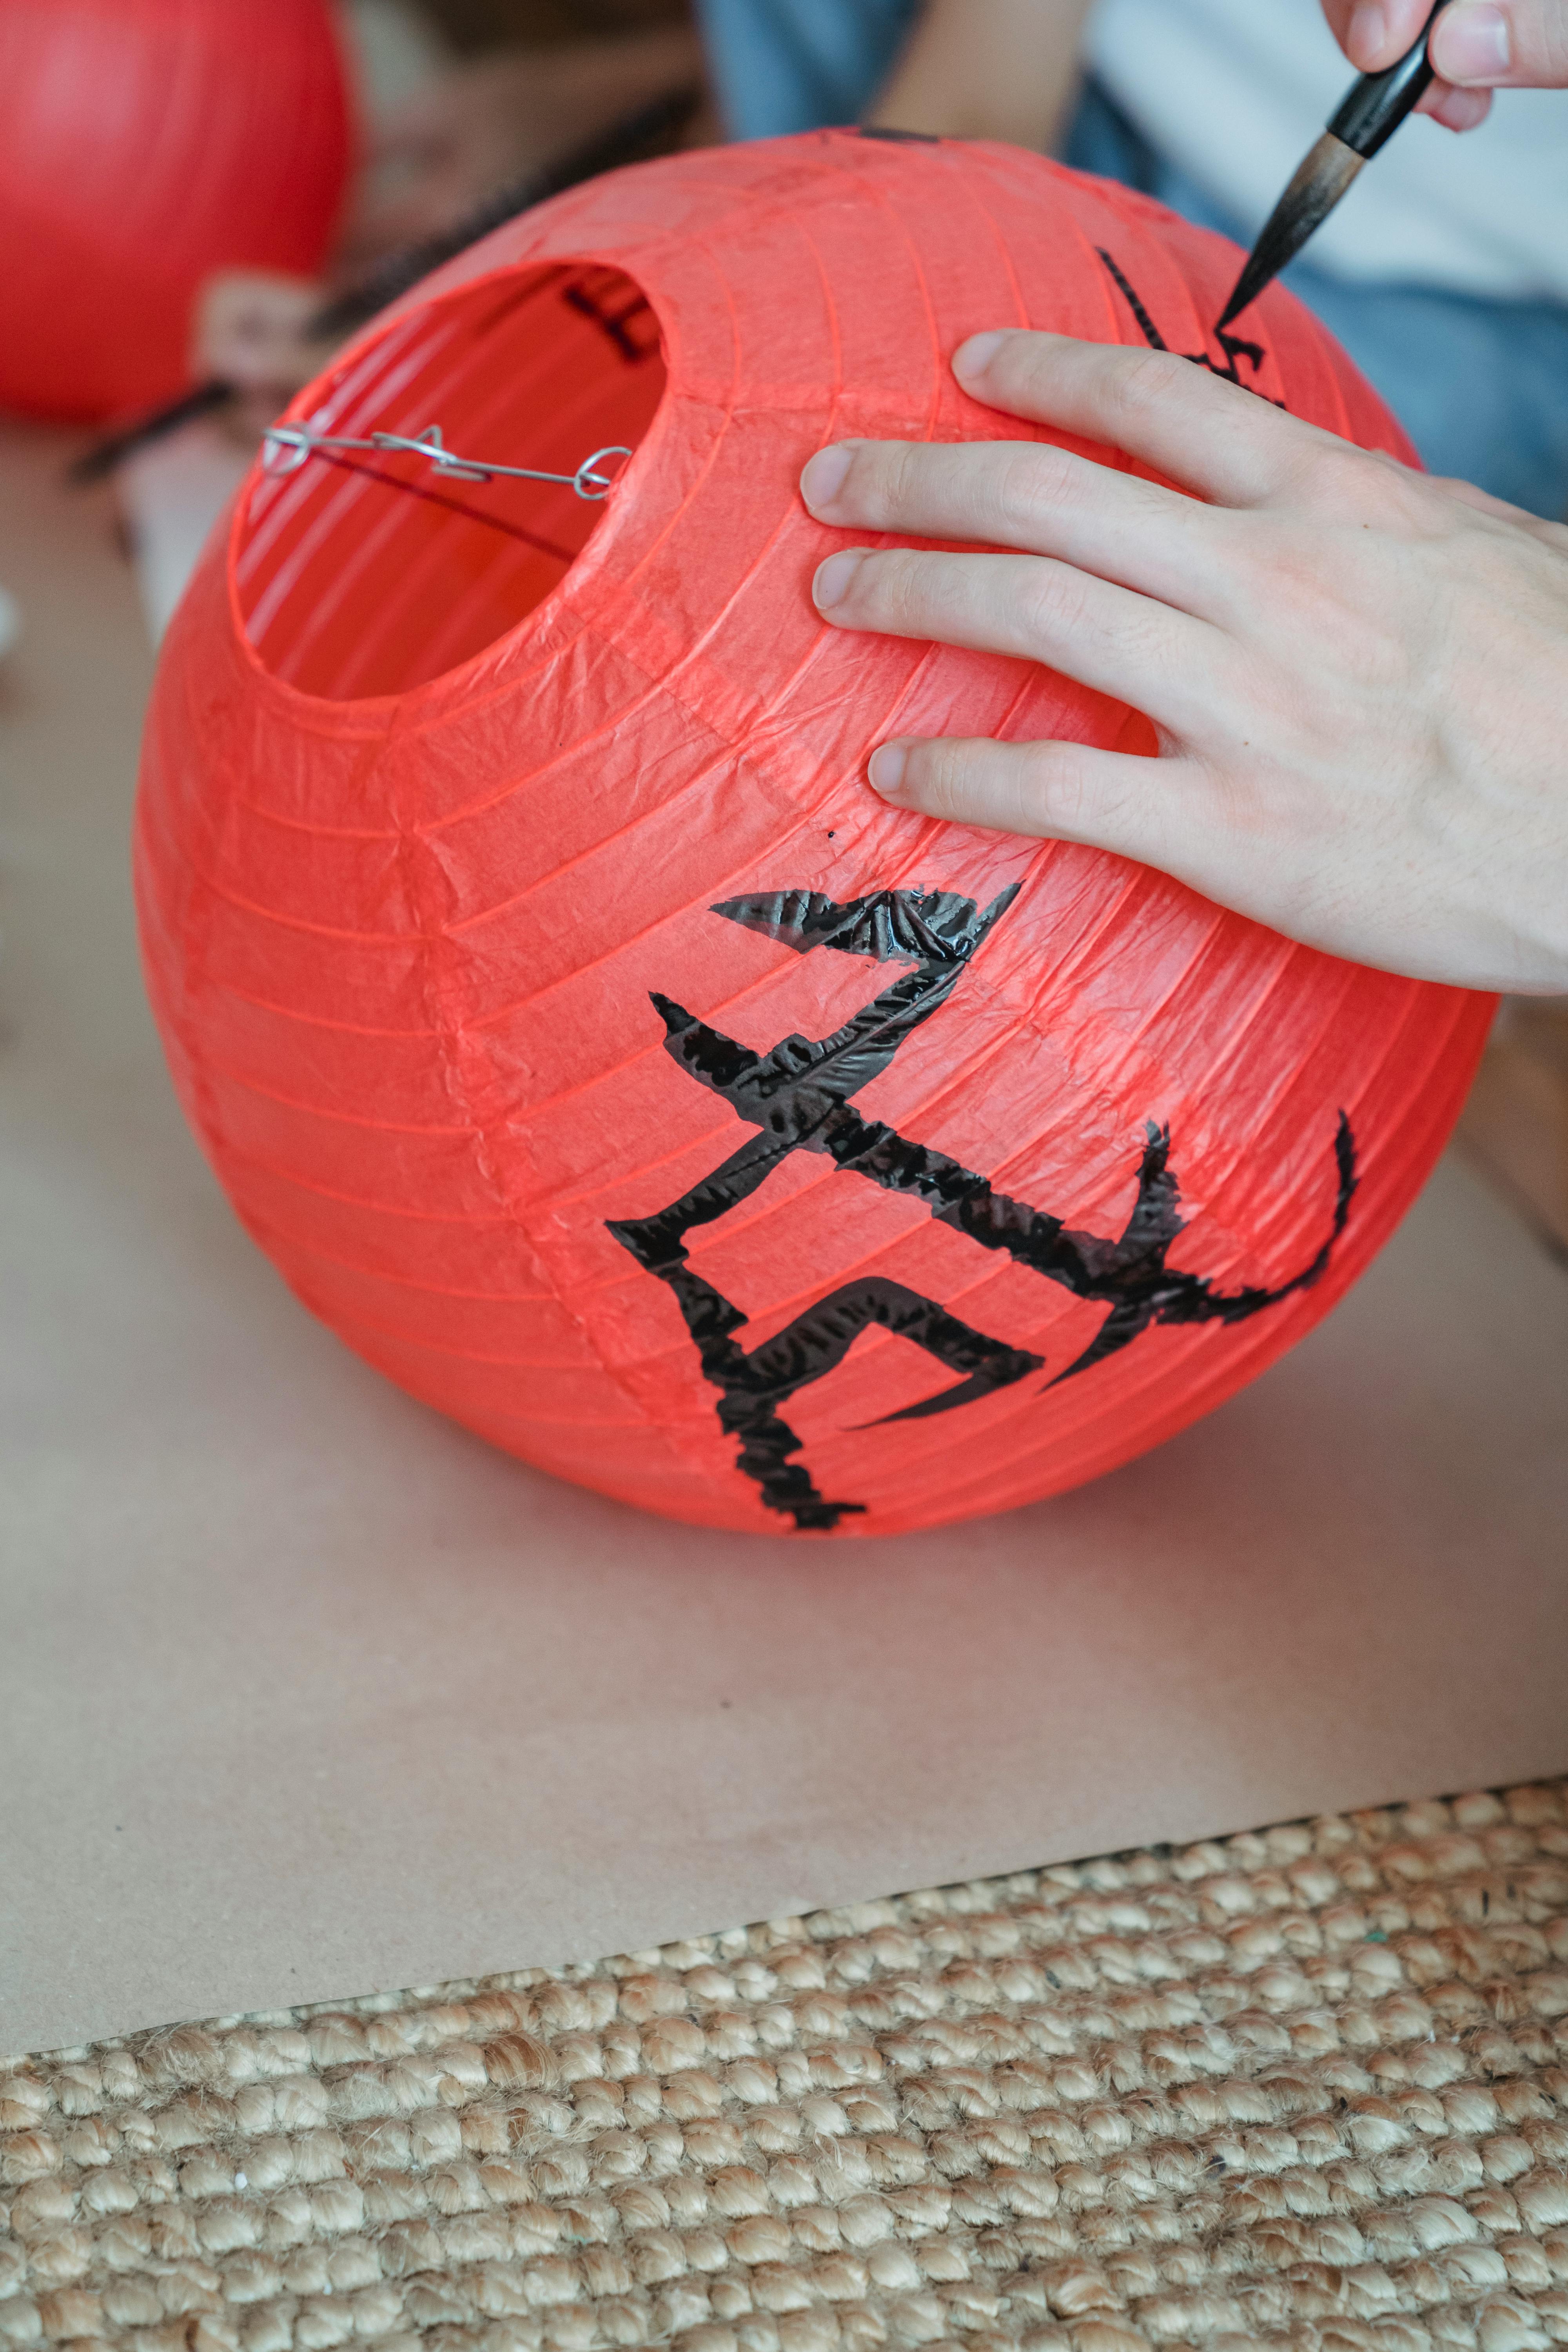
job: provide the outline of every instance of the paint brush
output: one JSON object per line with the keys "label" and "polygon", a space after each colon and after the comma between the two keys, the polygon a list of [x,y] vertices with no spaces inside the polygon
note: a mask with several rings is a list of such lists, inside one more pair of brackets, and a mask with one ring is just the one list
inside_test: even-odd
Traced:
{"label": "paint brush", "polygon": [[1341,200],[1361,171],[1420,101],[1435,77],[1427,50],[1433,26],[1446,0],[1436,0],[1415,43],[1395,64],[1379,73],[1363,76],[1355,83],[1297,171],[1262,228],[1217,325],[1222,331],[1244,311],[1298,253]]}
{"label": "paint brush", "polygon": [[[696,113],[704,93],[693,83],[664,91],[550,166],[497,193],[450,229],[389,256],[362,279],[330,299],[305,326],[306,340],[343,337],[365,323],[426,275],[515,215],[605,172],[665,151]],[[235,394],[235,386],[215,378],[95,442],[68,467],[67,480],[79,485],[101,480],[134,452],[154,444],[195,417],[221,409]]]}

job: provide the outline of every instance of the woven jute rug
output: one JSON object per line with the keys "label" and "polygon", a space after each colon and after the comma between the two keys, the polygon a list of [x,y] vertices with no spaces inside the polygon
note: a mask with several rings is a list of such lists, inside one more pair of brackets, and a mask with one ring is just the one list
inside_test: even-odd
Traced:
{"label": "woven jute rug", "polygon": [[1151,1850],[767,1924],[635,1956],[310,2010],[189,2025],[0,2067],[0,2345],[125,2343],[157,2352],[275,2352],[352,2342],[433,2352],[574,2352],[664,2343],[692,2352],[835,2352],[835,2347],[1026,2345],[1106,2352],[1143,2345],[1523,2348],[1568,2342],[1568,1782],[1275,1829],[1184,1850]]}

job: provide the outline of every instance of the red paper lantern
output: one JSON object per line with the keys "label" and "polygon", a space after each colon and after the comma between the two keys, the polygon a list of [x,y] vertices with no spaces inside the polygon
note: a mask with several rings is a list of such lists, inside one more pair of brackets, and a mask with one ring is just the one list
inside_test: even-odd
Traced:
{"label": "red paper lantern", "polygon": [[1363,444],[1407,454],[1398,429],[1325,334],[1286,293],[1266,298],[1255,343],[1205,341],[1236,273],[1235,251],[1138,196],[1011,150],[829,133],[640,166],[563,198],[490,237],[382,320],[292,412],[337,436],[440,428],[458,452],[566,474],[605,443],[637,452],[604,505],[559,486],[442,481],[406,456],[315,455],[281,480],[256,476],[167,639],[149,728],[137,838],[141,907],[153,1001],[185,1108],[240,1215],[303,1301],[402,1386],[534,1464],[663,1513],[735,1528],[885,1534],[1028,1502],[1119,1465],[1207,1411],[1302,1334],[1360,1273],[1412,1199],[1457,1113],[1487,1025],[1489,1001],[1311,953],[1114,856],[932,824],[887,808],[862,781],[868,751],[893,730],[1062,736],[1152,749],[1142,718],[1029,664],[824,629],[807,593],[815,564],[837,542],[798,502],[802,462],[836,436],[992,436],[999,420],[961,396],[946,362],[968,332],[1013,320],[1193,353]]}
{"label": "red paper lantern", "polygon": [[347,112],[342,62],[325,0],[5,0],[0,10],[0,405],[52,417],[92,418],[166,400],[187,382],[191,300],[208,272],[232,265],[313,273],[322,260],[341,202],[348,163]]}

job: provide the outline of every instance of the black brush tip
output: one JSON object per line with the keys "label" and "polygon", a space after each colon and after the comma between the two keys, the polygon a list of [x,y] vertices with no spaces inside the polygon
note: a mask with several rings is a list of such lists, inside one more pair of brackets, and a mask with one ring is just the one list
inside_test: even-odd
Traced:
{"label": "black brush tip", "polygon": [[1323,131],[1301,163],[1263,227],[1217,324],[1217,331],[1226,328],[1249,307],[1299,252],[1346,192],[1366,160],[1331,132]]}

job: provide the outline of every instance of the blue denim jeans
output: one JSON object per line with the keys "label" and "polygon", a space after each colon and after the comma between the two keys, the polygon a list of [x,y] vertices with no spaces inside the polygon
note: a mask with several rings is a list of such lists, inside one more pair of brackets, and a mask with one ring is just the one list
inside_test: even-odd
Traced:
{"label": "blue denim jeans", "polygon": [[[1331,330],[1403,423],[1429,469],[1473,481],[1500,497],[1553,519],[1568,516],[1568,307],[1551,301],[1495,300],[1410,284],[1352,282],[1312,267],[1309,253],[1284,279]],[[697,0],[721,103],[735,136],[760,137],[856,120],[890,67],[916,10],[916,0]],[[1247,244],[1247,236],[1150,144],[1092,82],[1082,96],[1063,150],[1070,165],[1141,188],[1184,216]]]}

